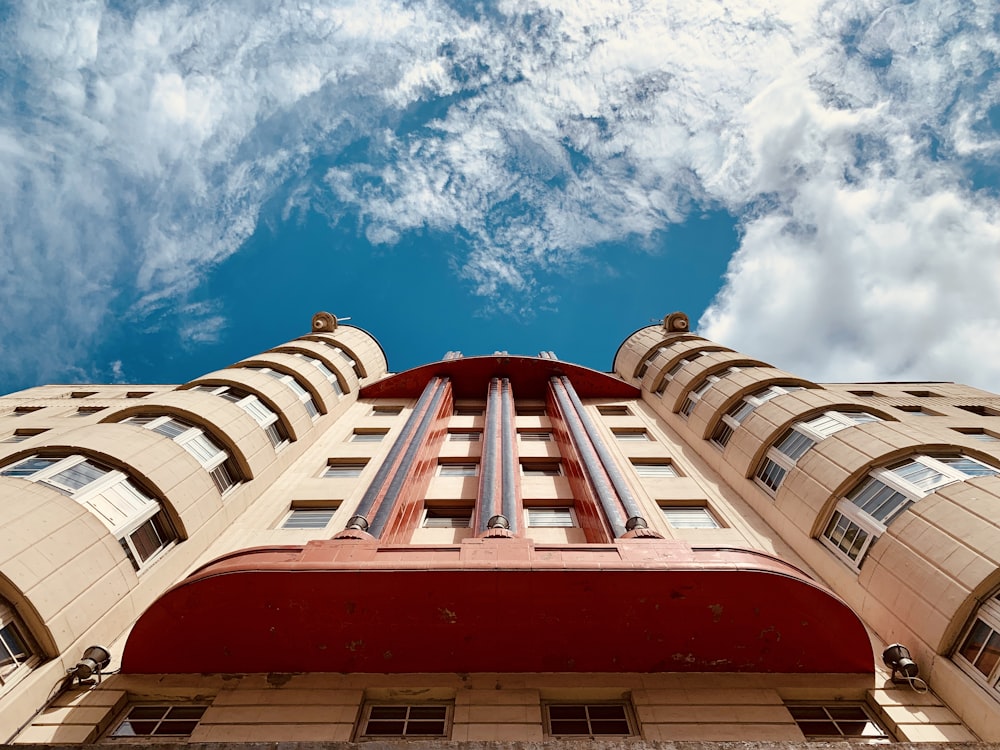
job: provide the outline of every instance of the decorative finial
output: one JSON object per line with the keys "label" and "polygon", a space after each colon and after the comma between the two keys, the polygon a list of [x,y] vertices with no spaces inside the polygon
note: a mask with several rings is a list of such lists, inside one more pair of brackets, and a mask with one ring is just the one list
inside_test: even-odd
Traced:
{"label": "decorative finial", "polygon": [[312,319],[312,330],[315,332],[329,333],[334,331],[338,325],[338,321],[337,317],[325,311],[315,313]]}
{"label": "decorative finial", "polygon": [[689,331],[689,320],[686,314],[678,311],[667,315],[663,320],[663,327],[669,333],[684,333]]}

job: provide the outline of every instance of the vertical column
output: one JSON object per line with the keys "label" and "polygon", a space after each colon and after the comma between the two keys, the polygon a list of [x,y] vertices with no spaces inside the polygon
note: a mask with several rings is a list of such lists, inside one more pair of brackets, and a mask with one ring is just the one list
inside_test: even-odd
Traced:
{"label": "vertical column", "polygon": [[516,437],[515,414],[511,385],[509,379],[504,378],[501,383],[501,400],[502,404],[501,419],[502,463],[502,500],[501,511],[511,533],[516,534],[521,516],[521,505],[518,458]]}
{"label": "vertical column", "polygon": [[627,531],[639,528],[644,529],[648,526],[628,485],[594,424],[587,414],[568,376],[561,376],[560,379],[576,414],[594,448],[604,472],[610,480],[619,501],[627,516],[625,527]]}
{"label": "vertical column", "polygon": [[450,389],[450,381],[445,378],[435,377],[429,381],[401,433],[386,456],[362,498],[355,515],[348,521],[347,528],[368,531],[374,536],[379,536],[399,496],[400,491],[412,469],[418,454],[443,400]]}
{"label": "vertical column", "polygon": [[486,415],[480,466],[479,488],[475,516],[475,529],[477,535],[485,533],[489,527],[490,520],[501,513],[501,503],[503,476],[501,472],[501,444],[502,404],[499,378],[493,377],[490,382],[486,405]]}

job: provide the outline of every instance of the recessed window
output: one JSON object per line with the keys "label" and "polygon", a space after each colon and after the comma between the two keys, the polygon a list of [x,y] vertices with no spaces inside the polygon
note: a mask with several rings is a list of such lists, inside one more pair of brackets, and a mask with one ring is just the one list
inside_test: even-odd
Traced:
{"label": "recessed window", "polygon": [[359,443],[378,443],[382,441],[388,432],[385,430],[368,430],[356,429],[352,434],[350,438],[350,442]]}
{"label": "recessed window", "polygon": [[873,743],[889,743],[891,739],[886,730],[880,726],[864,705],[858,704],[839,703],[822,705],[802,705],[794,704],[786,706],[807,740],[849,740]]}
{"label": "recessed window", "polygon": [[296,396],[298,400],[302,403],[311,419],[316,419],[319,415],[319,411],[310,393],[303,385],[296,376],[275,370],[269,367],[249,366],[244,368],[262,373],[285,384]]}
{"label": "recessed window", "polygon": [[908,405],[906,406],[900,406],[894,407],[900,411],[906,413],[912,416],[922,417],[931,416],[941,416],[940,414],[926,409],[919,406],[912,406]]}
{"label": "recessed window", "polygon": [[548,734],[555,737],[565,737],[592,738],[614,736],[628,737],[634,734],[627,705],[620,703],[598,703],[596,704],[549,704],[545,706],[546,726]]}
{"label": "recessed window", "polygon": [[372,407],[372,416],[382,417],[399,415],[402,411],[403,406],[393,405],[376,405]]}
{"label": "recessed window", "polygon": [[43,407],[27,407],[24,406],[20,407],[16,407],[10,416],[20,417],[40,410]]}
{"label": "recessed window", "polygon": [[783,385],[771,385],[746,396],[728,409],[716,426],[711,437],[712,442],[721,448],[725,447],[735,431],[746,418],[760,406],[778,396],[793,392],[798,390],[802,390],[802,386],[790,384]]}
{"label": "recessed window", "polygon": [[281,529],[323,529],[327,527],[337,510],[336,506],[322,508],[292,508],[281,524]]}
{"label": "recessed window", "polygon": [[0,686],[7,684],[27,671],[37,659],[35,657],[35,647],[28,635],[28,631],[18,617],[12,605],[0,596]]}
{"label": "recessed window", "polygon": [[552,440],[552,434],[550,431],[542,430],[533,430],[519,429],[517,432],[519,440],[523,442],[548,442]]}
{"label": "recessed window", "polygon": [[642,428],[613,428],[612,432],[616,439],[621,442],[649,442],[651,438],[646,430]]}
{"label": "recessed window", "polygon": [[432,703],[403,705],[397,704],[369,704],[365,705],[361,727],[360,736],[368,738],[399,737],[404,738],[444,738],[448,736],[451,705]]}
{"label": "recessed window", "polygon": [[130,391],[125,394],[125,398],[143,398],[152,395],[153,391]]}
{"label": "recessed window", "polygon": [[318,370],[331,385],[338,396],[344,394],[344,388],[340,382],[338,375],[334,372],[321,360],[315,357],[299,352],[293,352],[293,355],[310,363]]}
{"label": "recessed window", "polygon": [[207,709],[206,705],[136,705],[129,708],[124,720],[112,731],[111,737],[146,737],[191,736]]}
{"label": "recessed window", "polygon": [[210,475],[220,493],[224,493],[238,483],[240,474],[236,464],[229,453],[220,446],[216,440],[202,429],[183,420],[167,415],[158,416],[150,415],[142,415],[128,418],[124,423],[143,427],[171,439],[182,447],[197,460]]}
{"label": "recessed window", "polygon": [[636,472],[640,477],[653,478],[667,478],[680,476],[671,463],[663,461],[657,462],[651,462],[647,461],[643,462],[637,461],[633,461],[633,466]]}
{"label": "recessed window", "polygon": [[534,405],[526,404],[524,405],[516,405],[516,416],[523,417],[542,417],[546,415],[546,411],[544,405]]}
{"label": "recessed window", "polygon": [[448,462],[439,464],[438,475],[442,477],[474,477],[478,475],[478,463],[470,462]]}
{"label": "recessed window", "polygon": [[927,390],[909,390],[903,392],[913,397],[924,398],[936,397],[939,395]]}
{"label": "recessed window", "polygon": [[481,431],[475,430],[448,430],[448,440],[451,442],[479,442],[481,439]]}
{"label": "recessed window", "polygon": [[455,404],[453,411],[454,416],[483,416],[485,412],[485,407],[481,404]]}
{"label": "recessed window", "polygon": [[16,443],[24,441],[47,431],[46,429],[18,429],[11,435],[3,440],[4,443]]}
{"label": "recessed window", "polygon": [[631,413],[628,407],[624,405],[598,405],[597,408],[598,412],[603,416],[630,416]]}
{"label": "recessed window", "polygon": [[1000,440],[998,437],[991,433],[981,429],[975,428],[953,428],[954,430],[971,438],[983,442],[995,442]]}
{"label": "recessed window", "polygon": [[978,416],[989,417],[993,417],[998,415],[997,411],[982,405],[957,405],[958,408]]}
{"label": "recessed window", "polygon": [[473,509],[469,504],[453,506],[443,506],[437,505],[425,507],[424,516],[421,524],[423,528],[470,528]]}
{"label": "recessed window", "polygon": [[97,394],[97,391],[75,391],[70,393],[70,397],[75,399],[86,398]]}
{"label": "recessed window", "polygon": [[847,392],[857,397],[866,398],[879,397],[882,395],[870,390],[851,390]]}
{"label": "recessed window", "polygon": [[553,477],[561,475],[561,463],[557,460],[546,460],[542,461],[521,461],[522,476],[527,477],[540,477],[544,476]]}
{"label": "recessed window", "polygon": [[256,396],[240,389],[228,386],[210,385],[196,385],[189,390],[210,393],[233,403],[253,418],[264,431],[275,450],[280,449],[288,440],[285,430],[276,413]]}
{"label": "recessed window", "polygon": [[843,499],[839,502],[819,540],[854,567],[859,567],[872,543],[884,533],[889,524],[911,505],[931,493],[949,484],[980,476],[990,476],[998,473],[996,469],[970,457],[961,455],[937,457],[919,455],[885,468],[874,470]]}
{"label": "recessed window", "polygon": [[91,416],[99,412],[103,411],[106,407],[81,407],[76,410],[71,416],[78,417],[84,417]]}
{"label": "recessed window", "polygon": [[990,687],[994,698],[1000,700],[997,692],[1000,681],[1000,595],[994,595],[980,606],[972,622],[961,641],[955,655],[955,661],[963,670],[970,674],[978,681]]}
{"label": "recessed window", "polygon": [[576,527],[575,518],[572,509],[568,507],[530,507],[525,509],[527,527],[557,528],[562,527]]}
{"label": "recessed window", "polygon": [[679,506],[661,505],[661,511],[670,526],[676,529],[712,529],[721,528],[720,524],[707,507],[701,506]]}
{"label": "recessed window", "polygon": [[327,467],[323,475],[324,478],[351,478],[360,476],[367,464],[367,461],[331,461]]}

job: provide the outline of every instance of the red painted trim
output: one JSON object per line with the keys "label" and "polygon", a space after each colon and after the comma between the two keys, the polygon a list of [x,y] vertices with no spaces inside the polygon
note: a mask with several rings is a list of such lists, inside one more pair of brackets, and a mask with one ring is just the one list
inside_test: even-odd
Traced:
{"label": "red painted trim", "polygon": [[475,539],[460,545],[387,547],[356,540],[313,542],[303,548],[252,550],[212,564],[165,593],[140,617],[124,646],[123,673],[404,672],[652,672],[873,673],[873,655],[867,632],[858,617],[840,600],[793,567],[762,553],[731,549],[692,550],[681,542],[644,539],[590,547],[550,545],[535,549],[528,539]]}
{"label": "red painted trim", "polygon": [[508,356],[488,356],[463,358],[432,363],[391,376],[365,386],[359,393],[359,398],[416,398],[434,375],[452,378],[456,399],[482,399],[492,377],[509,377],[512,389],[520,399],[540,400],[544,398],[549,377],[560,375],[570,376],[580,398],[640,398],[640,389],[625,382],[616,376],[561,361],[530,357]]}

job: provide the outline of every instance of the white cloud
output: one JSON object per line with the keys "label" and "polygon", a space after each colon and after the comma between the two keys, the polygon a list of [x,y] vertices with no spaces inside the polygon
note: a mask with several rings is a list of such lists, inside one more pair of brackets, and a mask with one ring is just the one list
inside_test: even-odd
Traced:
{"label": "white cloud", "polygon": [[[151,322],[168,310],[179,313],[189,341],[213,341],[226,325],[218,308],[187,309],[186,295],[254,231],[261,206],[292,184],[285,206],[319,205],[334,218],[356,213],[371,244],[393,244],[407,233],[429,227],[470,238],[459,271],[478,292],[519,313],[542,295],[534,274],[570,266],[597,243],[642,241],[698,208],[724,208],[743,219],[743,236],[725,287],[700,323],[706,334],[812,377],[952,377],[1000,388],[1000,351],[996,344],[1000,216],[989,196],[974,190],[968,174],[979,164],[997,168],[1000,140],[989,114],[1000,102],[996,3],[984,0],[922,0],[896,5],[880,0],[669,2],[504,0],[474,15],[441,1],[274,3],[248,14],[240,3],[175,0],[126,14],[96,2],[22,4],[0,31],[0,310],[9,332],[0,337],[0,378],[51,379],[84,357],[122,307]],[[318,185],[304,182],[315,157],[331,158],[360,139],[369,139],[368,160],[341,161]],[[415,113],[428,102],[440,104],[432,116]]]}

